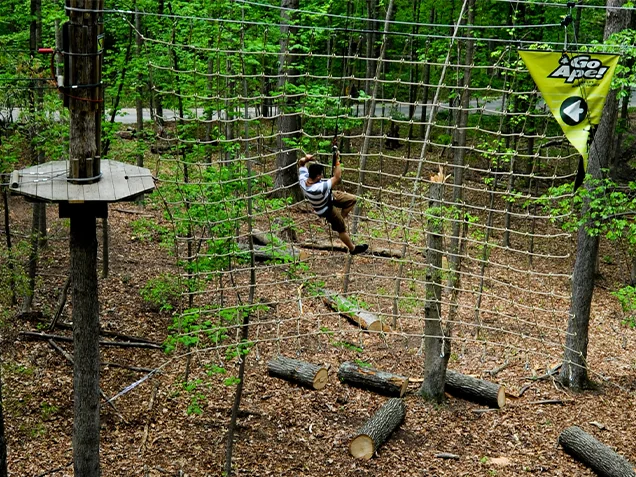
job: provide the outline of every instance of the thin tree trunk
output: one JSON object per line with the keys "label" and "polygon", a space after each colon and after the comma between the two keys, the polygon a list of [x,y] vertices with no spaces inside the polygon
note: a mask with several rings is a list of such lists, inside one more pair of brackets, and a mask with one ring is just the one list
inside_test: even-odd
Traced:
{"label": "thin tree trunk", "polygon": [[[577,249],[572,281],[572,298],[562,365],[559,378],[562,384],[575,390],[581,390],[587,387],[589,379],[587,365],[588,337],[591,305],[595,281],[595,265],[599,247],[599,237],[589,235],[588,230],[591,224],[586,223],[578,231]],[[594,179],[603,179],[602,169],[608,166],[608,161],[615,143],[614,136],[618,107],[615,91],[610,91],[607,97],[602,116],[589,152],[587,173]],[[624,0],[607,0],[607,14],[604,38],[615,32],[620,31],[626,26],[626,12],[615,8],[623,5]],[[583,215],[589,210],[589,199],[583,203]],[[592,185],[588,183],[584,186],[589,189]]]}
{"label": "thin tree trunk", "polygon": [[[177,120],[177,137],[180,137],[179,127],[183,127],[184,112],[183,97],[181,93],[180,73],[180,64],[176,49],[174,47],[176,43],[176,25],[173,25],[171,50],[173,61],[173,69],[175,73],[176,95],[177,95],[179,116]],[[179,143],[177,146],[177,153],[181,158],[183,166],[183,180],[186,188],[189,181],[189,171],[185,147]],[[191,221],[187,221],[187,260],[191,265],[194,261],[193,248],[193,240],[194,240]],[[193,267],[189,265],[187,275],[187,288],[189,291],[195,275],[193,272]],[[194,293],[188,293],[188,308],[192,308]],[[190,208],[190,203],[187,197],[184,201],[184,206],[187,212]],[[188,374],[191,355],[187,355],[186,375]],[[172,6],[168,4],[170,15],[173,14]]]}
{"label": "thin tree trunk", "polygon": [[[383,39],[379,55],[374,84],[369,107],[369,111],[375,111],[376,100],[380,82],[376,80],[380,78],[386,47],[388,34],[390,27],[390,23],[393,13],[394,0],[389,0],[385,17]],[[357,191],[359,197],[363,191],[364,180],[373,124],[372,115],[367,115],[364,139],[360,155],[360,160]],[[347,293],[349,282],[349,277],[352,260],[351,256],[346,260],[343,284],[343,293]],[[355,205],[353,212],[353,219],[351,229],[351,234],[355,235],[357,231],[360,208],[360,200]]]}
{"label": "thin tree trunk", "polygon": [[[366,47],[366,71],[365,92],[369,95],[373,87],[373,79],[377,70],[375,57],[377,58],[377,49],[375,45],[376,32],[377,28],[376,21],[377,0],[366,0],[368,22],[367,20]],[[366,102],[366,106],[365,115],[369,116],[372,114],[370,102]]]}
{"label": "thin tree trunk", "polygon": [[[135,101],[136,105],[136,136],[138,147],[144,139],[143,130],[144,126],[143,121],[143,87],[141,86],[143,83],[143,76],[141,72],[137,75],[137,80],[139,85],[136,92],[137,96]],[[136,35],[136,54],[138,62],[141,58],[141,51],[143,43],[141,33],[141,16],[137,10],[137,5],[135,1],[135,28],[137,32]],[[144,163],[144,156],[143,152],[138,152],[137,157],[137,167],[143,167]]]}
{"label": "thin tree trunk", "polygon": [[[240,361],[238,377],[239,381],[237,385],[232,411],[231,421],[228,430],[226,448],[225,477],[231,477],[232,473],[232,459],[234,435],[236,430],[238,414],[244,385],[245,375],[245,365],[247,358],[247,353],[243,353],[239,347],[238,357]],[[251,175],[252,177],[251,161],[247,161],[247,221],[250,255],[250,282],[248,300],[249,307],[253,304],[256,290],[256,273],[254,247],[254,242],[252,218],[253,214]],[[240,343],[244,343],[248,347],[249,327],[251,310],[244,314],[241,332]]]}
{"label": "thin tree trunk", "polygon": [[[117,114],[125,81],[127,70],[127,66],[130,62],[132,57],[133,28],[131,25],[129,28],[127,49],[125,54],[124,67],[122,68],[117,92],[112,109],[111,116],[109,122],[110,124],[114,124]],[[108,153],[110,148],[111,139],[107,137],[103,145],[101,155],[105,157]]]}
{"label": "thin tree trunk", "polygon": [[2,378],[2,367],[3,361],[0,353],[0,477],[8,477],[7,447],[7,444],[5,435],[4,416],[3,406],[2,385],[3,385]]}
{"label": "thin tree trunk", "polygon": [[297,170],[296,166],[297,160],[296,150],[288,144],[287,140],[295,140],[300,136],[301,120],[299,113],[295,111],[297,99],[287,96],[287,85],[295,85],[297,72],[293,65],[295,61],[295,56],[292,52],[295,41],[297,30],[293,25],[294,11],[299,8],[299,0],[281,0],[281,21],[280,32],[281,36],[280,45],[280,55],[278,77],[278,87],[283,96],[279,108],[279,133],[277,141],[276,171],[273,196],[278,197],[292,196],[297,201],[302,200],[302,193],[298,184]]}
{"label": "thin tree trunk", "polygon": [[[41,237],[43,227],[46,234],[45,203],[37,202],[32,205],[32,222],[30,244],[30,252],[28,266],[28,289],[22,307],[23,313],[31,310],[32,303],[34,298],[39,246],[45,242],[45,238]],[[33,125],[30,131],[31,138],[30,143],[30,152],[33,165],[44,163],[43,153],[38,150],[36,138],[39,133],[40,125],[39,113],[41,113],[43,98],[42,92],[38,87],[37,82],[33,82],[33,89],[30,95],[31,103],[30,107],[33,121]],[[42,26],[41,21],[41,0],[30,0],[30,11],[32,18],[30,26],[30,49],[34,58],[41,43]]]}
{"label": "thin tree trunk", "polygon": [[[459,253],[459,247],[462,224],[463,208],[462,204],[463,198],[463,177],[466,149],[466,128],[468,124],[468,117],[470,102],[470,94],[471,66],[473,62],[474,50],[474,40],[467,40],[466,47],[462,85],[463,87],[460,99],[460,110],[458,116],[458,127],[455,139],[453,178],[453,197],[452,202],[457,211],[454,215],[451,227],[451,237],[449,243],[448,263],[450,271],[447,285],[452,288],[456,282],[461,265],[461,257]],[[475,16],[475,0],[468,0],[467,25],[473,25]],[[466,36],[470,36],[471,30],[467,29]]]}
{"label": "thin tree trunk", "polygon": [[11,292],[11,306],[15,306],[17,304],[17,300],[15,286],[14,266],[12,245],[10,223],[8,192],[8,188],[3,188],[4,223],[5,229],[6,239],[7,255],[8,259],[7,263],[7,267],[9,271],[9,284]]}
{"label": "thin tree trunk", "polygon": [[[151,95],[154,99],[154,104],[155,114],[154,118],[156,123],[161,126],[165,125],[164,124],[164,118],[163,103],[162,94],[155,95]],[[158,0],[158,6],[157,13],[159,18],[163,17],[165,9],[165,0]],[[151,79],[150,91],[154,91],[154,86]]]}
{"label": "thin tree trunk", "polygon": [[432,176],[429,188],[429,196],[426,261],[427,265],[425,314],[425,363],[424,380],[419,392],[427,400],[437,403],[443,402],[447,364],[450,356],[450,337],[446,335],[442,327],[441,317],[442,271],[443,228],[442,223],[443,219],[442,210],[444,182],[444,175],[442,171],[436,176]]}

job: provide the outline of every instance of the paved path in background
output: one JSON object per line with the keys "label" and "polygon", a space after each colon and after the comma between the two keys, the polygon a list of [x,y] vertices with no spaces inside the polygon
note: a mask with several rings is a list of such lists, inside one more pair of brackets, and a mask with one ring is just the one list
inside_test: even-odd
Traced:
{"label": "paved path in background", "polygon": [[[475,100],[471,100],[470,107],[475,110],[484,107],[484,114],[494,114],[502,111],[502,99],[500,98],[495,100],[486,102]],[[136,110],[133,108],[123,108],[115,118],[115,122],[126,124],[136,124]],[[391,109],[392,103],[377,103],[375,110],[375,117],[389,117],[391,114]],[[174,121],[178,116],[178,111],[174,110],[164,109],[164,117],[166,121]],[[187,113],[193,118],[203,118],[204,109],[200,108],[196,110],[191,110]],[[395,108],[402,114],[404,118],[408,118],[408,105],[400,105]],[[152,121],[149,109],[143,109],[143,121]],[[629,107],[636,107],[636,91],[631,94]],[[250,118],[255,118],[257,114],[256,108],[248,108],[248,113]],[[363,115],[362,105],[358,108],[354,107],[353,112],[358,115]],[[421,117],[421,107],[416,107],[415,118]],[[12,111],[14,120],[19,116],[19,108]],[[0,111],[0,121],[6,120],[6,113]],[[107,111],[106,120],[110,120],[110,112]],[[212,119],[218,119],[218,113],[214,113]],[[221,112],[221,117],[224,118],[224,112]],[[430,106],[427,113],[430,114]]]}

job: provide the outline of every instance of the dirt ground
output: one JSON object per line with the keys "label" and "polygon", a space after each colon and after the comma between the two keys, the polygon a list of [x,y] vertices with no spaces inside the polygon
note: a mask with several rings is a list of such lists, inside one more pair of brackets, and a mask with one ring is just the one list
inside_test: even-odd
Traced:
{"label": "dirt ground", "polygon": [[[617,301],[608,293],[623,281],[620,252],[603,243],[601,276],[594,297],[590,335],[589,362],[597,389],[574,395],[551,379],[530,381],[558,363],[565,322],[563,313],[537,319],[537,323],[558,334],[533,346],[520,332],[503,337],[501,330],[524,326],[519,321],[503,327],[504,316],[484,316],[482,321],[493,329],[487,340],[474,340],[469,328],[457,327],[449,368],[504,384],[509,400],[502,410],[483,412],[480,405],[451,397],[441,407],[424,402],[417,393],[425,359],[419,354],[422,319],[403,320],[398,333],[383,335],[363,333],[302,290],[287,270],[258,264],[256,299],[275,305],[253,318],[250,335],[256,344],[247,358],[246,378],[234,448],[235,475],[268,476],[516,476],[520,475],[587,476],[595,475],[564,452],[556,441],[561,431],[574,424],[580,427],[636,463],[636,435],[632,429],[636,418],[636,332],[621,324]],[[102,361],[160,370],[113,402],[118,410],[102,405],[101,460],[103,476],[221,476],[225,456],[226,434],[235,387],[223,383],[228,376],[236,374],[236,360],[226,364],[223,349],[198,349],[189,362],[189,381],[197,384],[189,392],[182,385],[188,359],[178,353],[166,354],[162,350],[103,347]],[[13,318],[2,330],[2,366],[9,472],[12,477],[72,476],[72,366],[45,341],[20,340],[18,333],[47,327],[68,274],[68,224],[57,218],[57,207],[49,206],[48,211],[50,241],[42,256],[34,310],[43,312],[29,321]],[[173,320],[170,314],[150,311],[138,293],[148,279],[174,268],[175,259],[154,241],[140,240],[134,233],[130,222],[144,215],[154,221],[163,222],[161,210],[120,203],[110,208],[110,270],[107,278],[100,280],[101,328],[162,343]],[[341,362],[361,360],[378,368],[412,377],[405,399],[407,419],[370,461],[355,460],[348,454],[349,437],[386,401],[385,397],[341,384],[335,375]],[[363,255],[355,261],[352,288],[362,297],[368,287],[369,301],[376,312],[390,314],[391,298],[377,298],[380,288],[392,291],[394,263]],[[266,361],[279,354],[329,366],[329,382],[323,390],[314,391],[267,376]],[[311,271],[335,289],[341,281],[345,255],[306,249]],[[114,396],[149,373],[105,365],[101,377],[101,388],[108,397]],[[30,228],[31,207],[20,198],[11,198],[11,217],[14,234],[24,236]],[[227,375],[205,373],[212,364],[227,366]],[[553,285],[567,295],[568,280],[556,277]],[[556,264],[559,273],[568,274],[571,257]],[[544,307],[568,308],[556,295]],[[236,271],[238,284],[247,283],[248,270]],[[295,210],[298,222],[312,222],[310,215]],[[501,264],[506,262],[505,251],[493,251]],[[435,457],[442,452],[457,455],[453,460]],[[560,245],[573,253],[574,243],[566,240]],[[517,295],[522,292],[512,286],[504,294]],[[70,304],[66,306],[62,319],[70,320]],[[56,329],[54,333],[70,336],[70,330]],[[60,342],[59,346],[71,353],[71,344]],[[187,412],[194,403],[202,412]],[[490,277],[493,283],[506,277]],[[524,385],[531,385],[517,398]]]}

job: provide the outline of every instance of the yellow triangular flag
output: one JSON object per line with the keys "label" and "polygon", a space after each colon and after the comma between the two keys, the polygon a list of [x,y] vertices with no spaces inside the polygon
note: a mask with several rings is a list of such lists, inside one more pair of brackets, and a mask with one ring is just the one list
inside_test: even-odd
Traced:
{"label": "yellow triangular flag", "polygon": [[587,167],[589,134],[592,126],[599,124],[604,104],[619,57],[614,54],[578,52],[520,51],[520,54],[545,101],[570,142],[582,154],[585,170]]}

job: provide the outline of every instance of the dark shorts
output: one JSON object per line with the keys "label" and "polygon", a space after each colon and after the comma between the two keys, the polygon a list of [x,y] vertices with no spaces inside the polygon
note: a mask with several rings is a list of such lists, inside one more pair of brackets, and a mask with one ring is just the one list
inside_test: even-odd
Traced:
{"label": "dark shorts", "polygon": [[356,196],[342,191],[333,191],[332,196],[333,196],[332,207],[323,216],[331,226],[334,231],[338,233],[342,233],[346,231],[346,226],[339,209],[344,210],[353,208],[356,203]]}

